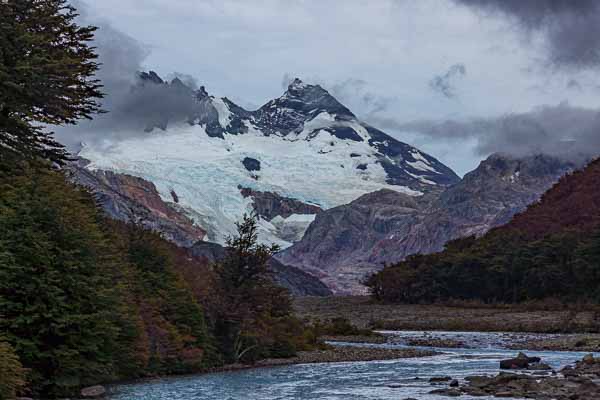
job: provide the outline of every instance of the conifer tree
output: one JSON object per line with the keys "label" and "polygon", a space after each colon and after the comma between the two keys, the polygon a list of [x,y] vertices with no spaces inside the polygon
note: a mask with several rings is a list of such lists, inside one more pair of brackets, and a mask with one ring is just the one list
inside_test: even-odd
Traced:
{"label": "conifer tree", "polygon": [[64,0],[2,0],[0,4],[0,146],[14,151],[24,157],[33,158],[41,156],[61,163],[67,156],[65,149],[44,129],[44,125],[74,124],[78,119],[89,118],[101,108],[97,100],[102,97],[99,81],[93,78],[98,68],[93,47],[89,44],[96,28],[78,26],[75,21],[78,13]]}
{"label": "conifer tree", "polygon": [[100,217],[90,194],[67,183],[61,174],[41,168],[34,171],[23,163],[23,174],[0,174],[0,308],[2,315],[0,319],[0,331],[13,346],[25,367],[32,370],[28,377],[34,393],[46,397],[70,395],[82,386],[96,383],[114,375],[113,359],[118,331],[115,323],[118,300],[114,291],[112,279],[115,266],[115,256],[99,224]]}

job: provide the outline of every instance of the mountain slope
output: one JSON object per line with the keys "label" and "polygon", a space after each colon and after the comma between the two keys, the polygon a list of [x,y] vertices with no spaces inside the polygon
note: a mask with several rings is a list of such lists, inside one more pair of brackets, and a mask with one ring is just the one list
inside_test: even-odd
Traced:
{"label": "mountain slope", "polygon": [[406,261],[385,268],[369,280],[369,285],[374,295],[381,300],[396,302],[414,302],[445,301],[449,299],[474,300],[489,302],[520,302],[547,298],[560,299],[570,302],[600,301],[600,173],[600,160],[595,160],[584,169],[564,177],[535,203],[508,223],[492,230],[481,238],[469,237],[450,242],[442,252],[429,255],[409,257]]}
{"label": "mountain slope", "polygon": [[[244,213],[254,210],[253,196],[243,196],[242,190],[247,189],[305,203],[304,214],[309,207],[327,209],[347,203],[365,194],[384,188],[414,196],[440,191],[459,180],[455,173],[434,158],[362,122],[319,85],[306,85],[298,79],[291,83],[284,94],[255,111],[247,111],[227,99],[210,96],[203,87],[194,92],[190,90],[190,96],[194,96],[196,107],[188,113],[185,122],[169,120],[168,116],[153,115],[145,132],[132,132],[128,139],[114,143],[85,145],[79,154],[92,162],[86,167],[92,170],[107,170],[140,177],[153,183],[163,199],[170,199],[172,191],[177,194],[179,205],[194,222],[206,231],[208,241],[223,243],[226,236],[234,232],[234,224]],[[279,215],[261,219],[261,240],[288,247],[294,239],[294,235],[284,234],[290,230],[301,233],[316,215],[311,212],[306,214]],[[184,85],[179,81],[165,83],[154,74],[145,74],[143,84]]]}
{"label": "mountain slope", "polygon": [[493,227],[506,223],[513,215],[523,210],[549,188],[564,174],[572,169],[574,165],[546,156],[534,156],[518,159],[503,155],[492,155],[480,164],[478,168],[466,175],[462,181],[447,189],[438,196],[426,196],[418,201],[413,197],[387,190],[383,190],[366,195],[350,203],[320,213],[309,227],[303,239],[276,256],[284,263],[296,266],[317,276],[338,293],[355,293],[366,290],[360,283],[365,276],[380,269],[387,263],[397,262],[412,254],[439,252],[449,240],[471,235],[481,235]]}

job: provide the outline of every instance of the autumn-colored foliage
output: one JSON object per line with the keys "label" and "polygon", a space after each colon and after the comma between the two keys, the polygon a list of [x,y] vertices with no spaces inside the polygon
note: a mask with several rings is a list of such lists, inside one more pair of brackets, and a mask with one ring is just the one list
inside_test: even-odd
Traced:
{"label": "autumn-colored foliage", "polygon": [[19,392],[25,385],[25,371],[20,362],[19,359],[14,350],[9,344],[3,341],[0,341],[0,400],[10,399],[14,399]]}

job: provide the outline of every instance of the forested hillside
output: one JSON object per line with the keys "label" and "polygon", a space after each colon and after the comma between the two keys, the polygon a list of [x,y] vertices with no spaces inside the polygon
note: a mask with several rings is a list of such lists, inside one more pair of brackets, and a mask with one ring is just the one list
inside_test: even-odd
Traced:
{"label": "forested hillside", "polygon": [[444,251],[426,256],[418,255],[409,257],[406,261],[389,266],[369,279],[368,284],[374,297],[380,300],[392,302],[431,302],[452,299],[479,300],[487,302],[521,302],[529,300],[553,298],[574,301],[600,301],[600,160],[595,160],[584,169],[565,176],[536,203],[505,225],[491,231],[479,240],[473,237],[461,239],[448,243]]}
{"label": "forested hillside", "polygon": [[[153,233],[134,226],[105,219],[90,193],[67,182],[61,172],[50,170],[46,164],[34,165],[3,155],[0,173],[0,327],[4,352],[10,347],[27,371],[26,379],[33,394],[52,397],[71,395],[83,386],[118,379],[198,371],[232,362],[249,362],[266,357],[287,357],[314,344],[306,341],[302,323],[290,316],[291,308],[287,293],[272,283],[266,266],[272,250],[255,244],[255,222],[249,218],[240,225],[240,236],[233,240],[231,254],[221,264],[211,267]],[[252,272],[243,268],[253,265]]]}
{"label": "forested hillside", "polygon": [[92,42],[96,28],[77,26],[77,11],[64,0],[12,0],[0,2],[0,224],[0,399],[23,395],[47,398],[78,396],[80,387],[122,379],[199,371],[229,363],[250,362],[267,357],[287,357],[316,343],[311,331],[292,316],[288,292],[274,284],[266,264],[276,249],[257,244],[255,220],[244,217],[225,257],[212,265],[137,225],[107,219],[90,192],[69,182],[61,167],[70,160],[66,149],[55,140],[47,125],[75,124],[100,112],[101,86],[95,75],[99,67]]}

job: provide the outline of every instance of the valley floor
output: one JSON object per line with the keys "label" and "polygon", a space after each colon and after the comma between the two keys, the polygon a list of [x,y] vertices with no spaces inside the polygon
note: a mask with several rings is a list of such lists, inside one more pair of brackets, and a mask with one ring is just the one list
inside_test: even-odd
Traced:
{"label": "valley floor", "polygon": [[508,305],[491,306],[487,305],[458,306],[440,305],[397,305],[375,303],[367,296],[351,296],[347,297],[303,297],[294,299],[294,306],[298,317],[325,320],[338,317],[344,317],[359,328],[371,328],[379,330],[442,331],[530,332],[535,333],[585,333],[584,337],[554,344],[554,346],[566,348],[581,344],[580,339],[587,339],[593,347],[600,345],[600,336],[590,334],[600,332],[600,308],[588,307],[570,307],[552,306],[548,304]]}

